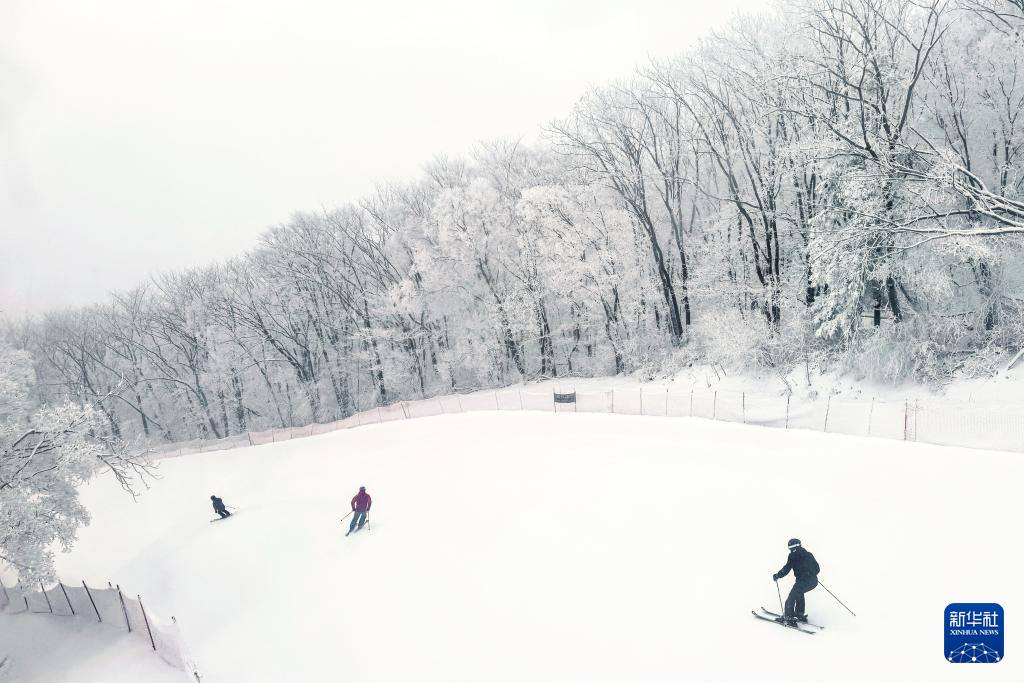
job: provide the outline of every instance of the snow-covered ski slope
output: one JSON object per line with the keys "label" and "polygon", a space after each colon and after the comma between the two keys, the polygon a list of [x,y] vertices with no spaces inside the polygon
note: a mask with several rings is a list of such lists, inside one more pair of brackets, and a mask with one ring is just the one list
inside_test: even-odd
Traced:
{"label": "snow-covered ski slope", "polygon": [[[911,681],[1024,681],[1024,593],[1020,523],[1024,516],[1024,462],[1020,455],[685,419],[529,412],[462,414],[376,425],[285,443],[164,460],[160,480],[134,504],[109,480],[95,481],[83,494],[94,517],[72,554],[60,560],[60,574],[70,580],[114,577],[160,614],[176,614],[205,683],[306,681],[425,682],[818,681]],[[853,618],[820,588],[808,595],[808,613],[827,629],[811,638],[753,619],[749,610],[779,605],[771,575],[784,564],[791,536],[800,537],[822,564],[821,580],[860,615]],[[975,673],[945,662],[941,630],[948,602],[1001,602],[1009,620],[1004,661]],[[374,496],[371,529],[345,539],[341,519],[360,484]],[[224,523],[210,524],[213,492],[240,511]]]}
{"label": "snow-covered ski slope", "polygon": [[185,683],[189,680],[186,675],[166,664],[150,650],[149,644],[131,635],[119,624],[99,624],[87,617],[77,619],[52,616],[48,614],[0,614],[0,661],[9,658],[0,668],[0,680],[4,683],[25,683],[32,681],[51,683]]}

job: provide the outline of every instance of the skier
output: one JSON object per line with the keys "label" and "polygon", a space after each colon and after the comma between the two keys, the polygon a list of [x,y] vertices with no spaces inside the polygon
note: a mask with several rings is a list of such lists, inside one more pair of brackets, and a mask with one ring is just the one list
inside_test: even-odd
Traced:
{"label": "skier", "polygon": [[210,498],[212,502],[214,510],[220,517],[222,519],[231,516],[231,513],[227,510],[223,500],[215,495],[211,495]]}
{"label": "skier", "polygon": [[803,548],[799,539],[789,539],[788,546],[790,553],[786,565],[778,572],[773,575],[773,580],[777,581],[788,574],[792,570],[795,577],[795,582],[785,603],[784,616],[775,620],[790,626],[796,626],[798,622],[807,623],[804,593],[814,589],[818,584],[817,575],[821,570],[812,553]]}
{"label": "skier", "polygon": [[351,501],[351,506],[354,514],[347,535],[361,529],[366,524],[367,516],[372,504],[371,496],[367,493],[365,486],[361,486],[358,492]]}

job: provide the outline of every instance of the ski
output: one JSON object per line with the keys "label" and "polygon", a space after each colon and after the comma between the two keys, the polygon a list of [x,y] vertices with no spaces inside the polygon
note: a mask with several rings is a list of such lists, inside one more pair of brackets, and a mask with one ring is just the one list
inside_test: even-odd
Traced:
{"label": "ski", "polygon": [[[775,618],[783,616],[779,614],[766,609],[762,606],[760,609],[766,614],[771,616]],[[820,629],[824,629],[826,627],[821,625],[808,622],[801,622],[800,621],[801,625],[808,626]]]}
{"label": "ski", "polygon": [[817,633],[817,631],[809,629],[801,628],[800,625],[794,626],[790,626],[775,620],[774,618],[763,615],[753,610],[751,610],[752,615],[757,618],[780,626],[806,634],[813,635]]}

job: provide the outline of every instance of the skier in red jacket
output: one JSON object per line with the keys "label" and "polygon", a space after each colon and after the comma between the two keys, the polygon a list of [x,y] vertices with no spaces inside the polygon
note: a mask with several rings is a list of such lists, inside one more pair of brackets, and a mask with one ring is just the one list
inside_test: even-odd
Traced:
{"label": "skier in red jacket", "polygon": [[367,519],[367,515],[372,505],[372,498],[366,491],[364,485],[355,496],[351,499],[351,505],[353,512],[353,518],[347,535],[361,529],[366,523]]}

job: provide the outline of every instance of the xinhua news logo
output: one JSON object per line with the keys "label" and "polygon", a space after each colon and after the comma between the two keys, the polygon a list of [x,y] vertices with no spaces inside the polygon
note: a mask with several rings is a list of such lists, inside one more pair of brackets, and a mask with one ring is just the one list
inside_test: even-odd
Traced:
{"label": "xinhua news logo", "polygon": [[1005,615],[1002,607],[996,603],[953,603],[946,607],[944,616],[945,628],[945,658],[952,663],[999,663],[1003,658]]}

